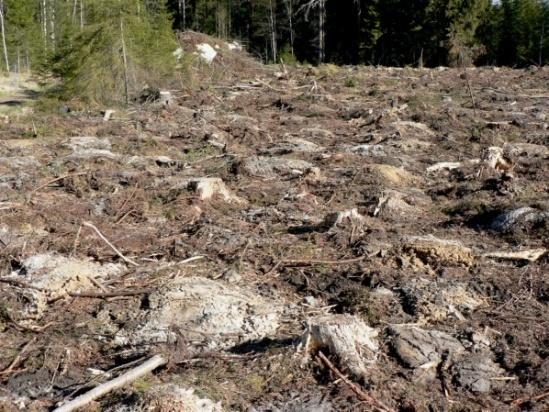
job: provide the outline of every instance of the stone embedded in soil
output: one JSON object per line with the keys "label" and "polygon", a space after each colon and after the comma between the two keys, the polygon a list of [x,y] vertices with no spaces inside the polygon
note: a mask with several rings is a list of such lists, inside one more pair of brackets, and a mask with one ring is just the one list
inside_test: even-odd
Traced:
{"label": "stone embedded in soil", "polygon": [[454,240],[439,239],[432,235],[425,236],[410,236],[405,238],[403,242],[403,249],[405,252],[412,253],[422,261],[427,264],[437,265],[464,265],[469,266],[473,263],[474,257],[472,250],[464,246],[461,242]]}
{"label": "stone embedded in soil", "polygon": [[382,157],[387,156],[387,150],[385,146],[376,144],[371,145],[369,144],[361,144],[363,145],[353,146],[346,149],[351,153],[363,156]]}
{"label": "stone embedded in soil", "polygon": [[324,220],[320,224],[321,227],[329,229],[347,224],[351,224],[360,227],[365,224],[365,217],[359,213],[357,209],[353,208],[348,210],[331,213],[325,216]]}
{"label": "stone embedded in soil", "polygon": [[110,151],[112,148],[111,142],[106,138],[100,138],[92,136],[80,136],[76,137],[72,137],[65,145],[66,146],[74,151],[86,150],[90,149],[105,150]]}
{"label": "stone embedded in soil", "polygon": [[307,319],[306,330],[301,339],[300,350],[305,352],[306,359],[319,350],[328,352],[338,357],[340,367],[349,371],[357,377],[365,377],[368,373],[368,367],[376,362],[379,349],[379,344],[377,339],[378,331],[367,324],[357,316],[342,314],[344,315],[323,315]]}
{"label": "stone embedded in soil", "polygon": [[[280,394],[275,401],[264,401],[259,405],[253,405],[247,412],[336,412],[338,410],[326,396],[321,393],[317,393],[305,391],[302,393],[290,393],[284,396],[282,400]],[[291,399],[283,399],[288,397]]]}
{"label": "stone embedded in soil", "polygon": [[14,157],[0,157],[0,167],[4,167],[10,169],[22,169],[35,168],[40,167],[40,163],[35,157],[31,156],[22,156],[18,157],[16,156]]}
{"label": "stone embedded in soil", "polygon": [[415,176],[402,168],[400,168],[386,164],[373,164],[366,167],[366,171],[378,178],[381,185],[391,188],[400,187],[411,187],[420,180]]}
{"label": "stone embedded in soil", "polygon": [[421,135],[429,137],[435,136],[435,132],[429,128],[426,124],[410,121],[398,121],[391,124],[396,128],[400,135],[406,138],[410,137],[412,135]]}
{"label": "stone embedded in soil", "polygon": [[473,354],[468,354],[457,361],[452,368],[456,382],[466,389],[476,393],[489,393],[493,387],[502,385],[501,381],[497,381],[496,378],[506,377],[505,371],[491,359],[489,351]]}
{"label": "stone embedded in soil", "polygon": [[304,139],[293,137],[286,137],[284,141],[269,148],[265,149],[260,149],[259,152],[262,155],[279,156],[292,153],[314,153],[321,152],[325,149],[323,147]]}
{"label": "stone embedded in soil", "polygon": [[290,232],[295,234],[311,232],[327,232],[335,228],[342,227],[350,225],[356,229],[361,230],[365,224],[366,218],[360,214],[356,208],[348,210],[330,213],[326,215],[320,223],[293,227],[289,229]]}
{"label": "stone embedded in soil", "polygon": [[494,219],[490,226],[491,229],[500,232],[505,233],[522,231],[530,229],[536,226],[541,226],[547,223],[549,219],[549,213],[540,211],[540,210],[529,207],[522,207],[517,209],[504,212]]}
{"label": "stone embedded in soil", "polygon": [[21,269],[11,274],[13,278],[30,284],[34,287],[42,289],[45,291],[30,289],[25,293],[30,293],[31,306],[26,308],[28,314],[34,317],[40,317],[46,308],[46,303],[48,299],[63,295],[68,292],[96,290],[92,280],[97,280],[121,274],[125,271],[125,266],[118,264],[102,264],[92,261],[73,258],[51,253],[45,253],[32,256],[23,261]]}
{"label": "stone embedded in soil", "polygon": [[195,390],[168,383],[152,387],[137,396],[132,398],[132,402],[129,406],[127,401],[123,403],[115,405],[106,409],[107,412],[143,412],[154,411],[171,412],[224,412],[220,402],[216,402],[198,395]]}
{"label": "stone embedded in soil", "polygon": [[64,158],[65,161],[89,160],[103,158],[114,160],[119,159],[121,155],[111,152],[112,147],[110,141],[106,138],[103,139],[91,136],[81,136],[72,138],[64,145],[72,150],[72,153]]}
{"label": "stone embedded in soil", "polygon": [[465,320],[465,316],[470,314],[475,310],[486,303],[476,292],[469,290],[465,284],[457,282],[440,280],[433,281],[420,278],[407,282],[402,288],[402,292],[404,296],[409,312],[418,317],[418,321],[427,321],[434,322],[443,321],[451,315],[459,320]]}
{"label": "stone embedded in soil", "polygon": [[380,216],[393,219],[403,215],[408,218],[422,213],[431,203],[430,199],[419,189],[399,190],[388,189],[383,191],[379,198],[378,203],[373,213],[373,216]]}
{"label": "stone embedded in soil", "polygon": [[440,331],[434,330],[427,330],[414,326],[390,326],[389,331],[392,336],[392,344],[394,349],[400,360],[409,367],[414,368],[427,367],[432,364],[434,368],[442,361],[444,356],[450,353],[454,355],[461,353],[465,350],[462,344],[456,339],[450,335]]}
{"label": "stone embedded in soil", "polygon": [[523,160],[520,158],[536,158],[547,159],[549,156],[549,150],[546,146],[533,144],[529,143],[506,143],[503,147],[504,153],[509,156],[515,158],[519,158],[519,160]]}
{"label": "stone embedded in soil", "polygon": [[197,192],[201,200],[210,200],[215,197],[219,197],[228,202],[243,204],[247,202],[245,200],[233,194],[226,186],[221,178],[203,178],[198,178],[190,179],[188,186],[190,189]]}
{"label": "stone embedded in soil", "polygon": [[180,331],[187,345],[194,348],[223,349],[248,341],[262,339],[275,333],[280,323],[281,303],[260,297],[256,292],[232,285],[199,277],[191,277],[180,279],[151,294],[149,298],[149,309],[135,328],[124,328],[116,334],[115,343],[121,346],[175,342]]}
{"label": "stone embedded in soil", "polygon": [[281,175],[302,175],[315,166],[314,165],[304,160],[278,157],[254,156],[246,159],[242,162],[242,167],[245,172],[253,176],[268,178],[275,178]]}

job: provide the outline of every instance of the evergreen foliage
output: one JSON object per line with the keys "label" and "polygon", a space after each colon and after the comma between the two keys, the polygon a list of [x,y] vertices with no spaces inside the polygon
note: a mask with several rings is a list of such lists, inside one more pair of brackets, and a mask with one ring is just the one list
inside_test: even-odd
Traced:
{"label": "evergreen foliage", "polygon": [[62,76],[65,94],[95,101],[126,101],[145,85],[154,86],[162,84],[174,69],[173,52],[177,47],[173,30],[192,29],[225,38],[235,38],[245,43],[249,51],[266,62],[293,61],[316,63],[404,65],[422,66],[487,64],[516,66],[541,65],[549,63],[549,0],[351,0],[343,2],[334,0],[0,0],[0,15],[3,19],[2,69],[13,72],[36,71]]}

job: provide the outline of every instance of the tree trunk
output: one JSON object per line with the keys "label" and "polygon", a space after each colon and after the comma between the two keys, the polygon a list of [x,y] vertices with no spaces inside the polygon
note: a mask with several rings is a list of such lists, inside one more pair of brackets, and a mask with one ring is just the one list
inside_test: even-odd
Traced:
{"label": "tree trunk", "polygon": [[4,8],[4,4],[3,0],[0,0],[0,21],[1,27],[2,43],[3,47],[5,64],[7,73],[9,75],[10,70],[9,63],[7,46],[6,41],[5,29]]}
{"label": "tree trunk", "polygon": [[43,18],[42,25],[43,36],[44,48],[44,53],[47,54],[47,40],[48,36],[47,19],[47,0],[42,0],[41,4],[42,8],[42,20]]}
{"label": "tree trunk", "polygon": [[268,17],[270,37],[271,41],[271,46],[272,56],[273,62],[277,63],[278,53],[277,47],[276,28],[276,17],[274,11],[273,4],[272,0],[269,0],[269,13]]}
{"label": "tree trunk", "polygon": [[325,31],[326,9],[325,4],[326,0],[319,0],[319,63],[323,63],[325,59]]}
{"label": "tree trunk", "polygon": [[294,13],[293,6],[293,0],[285,0],[284,3],[286,7],[286,11],[288,16],[289,29],[291,54],[295,57],[294,47],[295,39],[295,35],[293,25],[293,17]]}
{"label": "tree trunk", "polygon": [[52,48],[55,52],[56,46],[56,42],[55,23],[56,13],[54,0],[51,0],[50,5],[51,12],[50,13],[50,31],[51,29],[50,37]]}
{"label": "tree trunk", "polygon": [[541,67],[543,63],[543,53],[544,37],[545,25],[545,21],[543,21],[542,24],[540,36],[539,47],[539,66]]}
{"label": "tree trunk", "polygon": [[80,30],[83,30],[84,26],[84,9],[83,0],[80,0]]}
{"label": "tree trunk", "polygon": [[76,21],[77,11],[78,0],[74,0],[73,5],[72,20],[72,24],[75,25],[76,25]]}
{"label": "tree trunk", "polygon": [[122,53],[124,73],[124,82],[125,100],[126,104],[129,104],[129,94],[128,73],[127,56],[126,51],[126,47],[124,33],[124,28],[122,16],[120,16],[120,27],[121,35]]}

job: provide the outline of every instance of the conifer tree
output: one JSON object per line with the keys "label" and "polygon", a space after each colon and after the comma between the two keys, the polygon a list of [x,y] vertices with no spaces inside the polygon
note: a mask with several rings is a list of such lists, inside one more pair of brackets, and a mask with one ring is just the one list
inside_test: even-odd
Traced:
{"label": "conifer tree", "polygon": [[56,71],[63,79],[63,91],[66,96],[74,96],[94,102],[127,102],[140,90],[146,86],[160,86],[173,72],[176,63],[173,53],[177,46],[165,8],[159,3],[148,5],[144,0],[89,0],[86,4],[87,13],[86,24],[83,29],[74,35],[59,52],[56,57]]}

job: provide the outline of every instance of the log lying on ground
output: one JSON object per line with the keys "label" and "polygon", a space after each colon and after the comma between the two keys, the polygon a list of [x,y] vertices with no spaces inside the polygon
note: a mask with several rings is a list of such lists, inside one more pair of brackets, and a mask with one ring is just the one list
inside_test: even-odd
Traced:
{"label": "log lying on ground", "polygon": [[158,367],[167,363],[166,359],[160,355],[155,355],[144,363],[130,370],[124,374],[101,385],[55,409],[53,412],[71,412],[116,389],[120,388],[129,383],[151,372]]}

